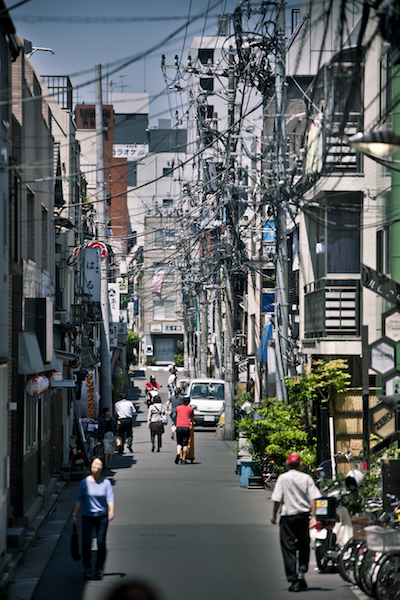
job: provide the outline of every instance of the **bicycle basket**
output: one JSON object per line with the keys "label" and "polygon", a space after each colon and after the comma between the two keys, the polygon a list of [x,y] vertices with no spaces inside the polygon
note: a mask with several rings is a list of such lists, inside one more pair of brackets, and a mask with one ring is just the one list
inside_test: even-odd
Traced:
{"label": "bicycle basket", "polygon": [[366,541],[365,527],[371,526],[374,523],[370,519],[363,517],[353,517],[352,520],[353,533],[353,537],[355,540]]}
{"label": "bicycle basket", "polygon": [[375,525],[365,528],[368,549],[373,551],[384,552],[399,550],[400,548],[400,528],[392,529],[391,528],[385,529]]}

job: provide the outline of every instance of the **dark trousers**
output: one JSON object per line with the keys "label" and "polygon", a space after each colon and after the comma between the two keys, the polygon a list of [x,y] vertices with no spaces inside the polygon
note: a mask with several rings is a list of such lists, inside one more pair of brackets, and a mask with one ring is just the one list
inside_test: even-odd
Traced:
{"label": "dark trousers", "polygon": [[120,454],[121,452],[122,454],[125,441],[127,441],[128,445],[132,445],[132,419],[130,418],[123,418],[125,419],[120,419],[121,423],[119,429],[119,434],[122,440],[122,444],[119,450]]}
{"label": "dark trousers", "polygon": [[[310,551],[309,522],[309,513],[302,513],[291,516],[283,516],[280,520],[280,540],[286,575],[288,581],[290,582],[296,579],[298,572],[305,574],[308,570]],[[297,560],[298,562],[298,571],[297,568]]]}
{"label": "dark trousers", "polygon": [[157,436],[157,447],[160,448],[162,447],[162,435],[164,431],[163,425],[161,428],[158,424],[150,423],[150,429],[151,441],[153,448],[155,445],[155,439]]}
{"label": "dark trousers", "polygon": [[106,533],[108,525],[108,516],[93,517],[82,515],[82,555],[84,568],[91,568],[91,549],[93,530],[95,530],[97,539],[97,551],[96,568],[100,568],[103,569],[106,556]]}

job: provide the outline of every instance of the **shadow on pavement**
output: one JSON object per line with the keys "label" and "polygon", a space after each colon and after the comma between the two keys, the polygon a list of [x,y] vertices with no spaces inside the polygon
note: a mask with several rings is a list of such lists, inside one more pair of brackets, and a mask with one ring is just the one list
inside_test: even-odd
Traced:
{"label": "shadow on pavement", "polygon": [[125,455],[127,456],[115,454],[113,457],[112,462],[112,470],[124,469],[131,468],[137,461],[131,456],[133,455]]}

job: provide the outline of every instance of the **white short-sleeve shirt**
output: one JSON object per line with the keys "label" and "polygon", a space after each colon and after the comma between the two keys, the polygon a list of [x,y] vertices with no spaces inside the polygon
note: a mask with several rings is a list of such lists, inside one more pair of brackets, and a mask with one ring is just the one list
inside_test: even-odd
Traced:
{"label": "white short-sleeve shirt", "polygon": [[290,516],[302,513],[306,513],[310,511],[310,501],[321,497],[321,493],[310,476],[296,469],[289,469],[288,471],[280,475],[277,480],[271,498],[272,501],[281,503],[282,507],[282,516]]}

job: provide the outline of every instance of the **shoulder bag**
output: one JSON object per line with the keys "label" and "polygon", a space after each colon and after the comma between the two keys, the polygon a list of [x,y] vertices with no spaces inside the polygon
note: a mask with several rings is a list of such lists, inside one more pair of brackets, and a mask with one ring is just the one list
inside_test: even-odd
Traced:
{"label": "shoulder bag", "polygon": [[80,550],[79,549],[79,540],[77,528],[76,524],[73,525],[73,530],[71,538],[71,554],[74,561],[79,561],[81,558]]}

